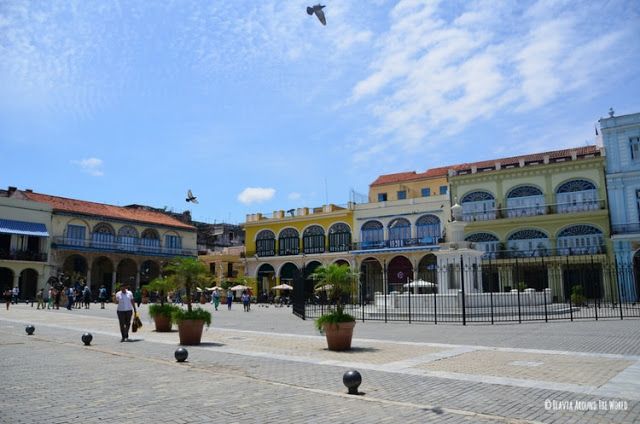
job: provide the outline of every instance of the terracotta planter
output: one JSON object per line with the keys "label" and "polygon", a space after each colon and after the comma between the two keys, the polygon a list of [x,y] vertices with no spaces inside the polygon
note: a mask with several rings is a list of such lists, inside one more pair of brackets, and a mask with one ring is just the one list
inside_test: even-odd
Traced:
{"label": "terracotta planter", "polygon": [[180,345],[197,345],[201,343],[201,338],[203,330],[204,322],[203,320],[183,320],[178,323],[178,328],[180,343]]}
{"label": "terracotta planter", "polygon": [[329,350],[336,351],[350,350],[353,333],[356,322],[345,322],[334,324],[323,324],[323,331],[325,334]]}
{"label": "terracotta planter", "polygon": [[165,315],[163,315],[159,314],[154,316],[154,320],[156,332],[170,332],[172,327],[171,318]]}

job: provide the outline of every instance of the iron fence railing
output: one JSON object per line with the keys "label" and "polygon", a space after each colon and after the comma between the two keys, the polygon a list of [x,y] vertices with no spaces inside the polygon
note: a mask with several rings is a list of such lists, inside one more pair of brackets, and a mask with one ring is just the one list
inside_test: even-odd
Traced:
{"label": "iron fence railing", "polygon": [[29,250],[0,250],[0,259],[10,260],[29,261],[42,262],[46,262],[48,258],[48,254],[46,252],[42,252]]}
{"label": "iron fence railing", "polygon": [[123,242],[119,240],[110,241],[87,239],[81,239],[66,237],[53,237],[52,243],[52,247],[57,248],[98,250],[103,251],[117,251],[132,254],[159,256],[197,256],[197,249],[181,248],[149,245],[139,241],[135,242]]}
{"label": "iron fence railing", "polygon": [[[418,278],[414,283],[409,279],[397,282],[391,274],[387,276],[363,272],[353,292],[344,296],[341,301],[345,309],[359,320],[395,321],[436,323],[487,323],[566,320],[590,320],[640,318],[640,285],[636,270],[632,264],[609,262],[601,256],[516,258],[507,260],[450,261],[417,271]],[[297,305],[298,315],[307,318],[316,318],[335,307],[329,293],[313,291],[313,282],[301,281],[306,289],[302,295],[298,290],[292,304]],[[300,303],[304,309],[300,313]]]}

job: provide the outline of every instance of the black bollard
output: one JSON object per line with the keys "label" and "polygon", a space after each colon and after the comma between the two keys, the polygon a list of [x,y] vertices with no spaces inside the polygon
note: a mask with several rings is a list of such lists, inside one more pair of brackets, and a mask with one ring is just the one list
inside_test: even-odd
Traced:
{"label": "black bollard", "polygon": [[84,345],[89,346],[93,338],[92,334],[87,332],[82,335],[81,339],[84,344]]}
{"label": "black bollard", "polygon": [[180,347],[181,348],[176,349],[175,354],[174,352],[175,359],[179,362],[183,362],[187,359],[188,355],[188,351],[184,348]]}
{"label": "black bollard", "polygon": [[31,324],[26,326],[25,330],[28,335],[33,335],[34,331],[35,331],[35,327]]}
{"label": "black bollard", "polygon": [[358,371],[354,370],[346,371],[343,377],[343,383],[348,389],[348,394],[358,395],[358,388],[362,381],[361,375]]}

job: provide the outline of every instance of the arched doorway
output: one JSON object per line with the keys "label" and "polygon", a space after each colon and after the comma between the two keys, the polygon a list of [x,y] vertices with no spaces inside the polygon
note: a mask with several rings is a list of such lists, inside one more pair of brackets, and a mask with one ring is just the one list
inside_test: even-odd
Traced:
{"label": "arched doorway", "polygon": [[20,274],[19,280],[20,298],[34,300],[36,295],[38,279],[38,274],[36,270],[30,269],[24,269]]}
{"label": "arched doorway", "polygon": [[91,273],[91,287],[92,293],[97,294],[100,287],[104,285],[107,290],[107,294],[113,292],[112,282],[114,266],[111,260],[106,257],[102,256],[97,258],[93,261]]}
{"label": "arched doorway", "polygon": [[299,269],[294,263],[288,262],[283,265],[280,270],[280,282],[281,284],[285,283],[293,286],[295,277],[299,273]]}
{"label": "arched doorway", "polygon": [[14,274],[12,270],[8,268],[0,268],[0,292],[4,292],[4,291],[13,287],[13,284]]}
{"label": "arched doorway", "polygon": [[[438,278],[437,259],[434,254],[426,254],[420,261],[418,265],[418,279],[420,279],[438,285]],[[432,292],[437,292],[437,286],[433,288]]]}
{"label": "arched doorway", "polygon": [[132,259],[126,258],[121,260],[117,267],[117,282],[124,283],[129,283],[133,289],[135,287],[137,271],[137,265]]}
{"label": "arched doorway", "polygon": [[256,274],[257,282],[257,289],[261,297],[261,300],[266,302],[268,299],[270,287],[275,286],[275,271],[272,265],[268,264],[262,264],[258,269]]}
{"label": "arched doorway", "polygon": [[140,271],[140,286],[144,286],[154,279],[160,276],[160,267],[158,263],[152,260],[146,260],[142,265]]}
{"label": "arched doorway", "polygon": [[66,258],[63,264],[63,271],[66,277],[64,283],[73,285],[81,279],[86,280],[88,269],[88,265],[86,260],[83,256],[76,254],[72,254]]}
{"label": "arched doorway", "polygon": [[374,258],[368,258],[362,261],[360,268],[361,295],[364,302],[369,303],[373,302],[376,291],[377,292],[384,293],[383,280],[383,271],[380,262]]}
{"label": "arched doorway", "polygon": [[312,261],[305,265],[304,271],[305,291],[305,299],[309,299],[309,298],[314,296],[315,292],[314,288],[315,286],[315,281],[310,277],[317,269],[322,264],[318,261]]}
{"label": "arched doorway", "polygon": [[388,281],[389,291],[402,291],[403,285],[413,279],[413,268],[411,263],[405,256],[395,256],[390,262],[388,268]]}

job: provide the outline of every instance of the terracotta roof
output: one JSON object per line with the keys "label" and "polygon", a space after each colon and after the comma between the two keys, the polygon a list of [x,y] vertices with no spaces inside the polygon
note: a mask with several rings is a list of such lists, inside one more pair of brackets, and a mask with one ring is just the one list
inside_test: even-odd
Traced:
{"label": "terracotta roof", "polygon": [[383,175],[378,177],[370,186],[373,186],[389,184],[400,182],[404,182],[414,180],[419,180],[427,178],[432,178],[442,176],[446,176],[448,172],[448,167],[442,167],[438,168],[434,168],[430,169],[422,173],[416,173],[415,171],[398,173]]}
{"label": "terracotta roof", "polygon": [[123,220],[182,228],[195,231],[195,227],[184,223],[166,214],[159,212],[135,208],[130,208],[79,200],[55,196],[32,192],[21,191],[20,194],[29,200],[46,203],[52,206],[54,212],[58,211],[75,213],[94,216],[119,219]]}
{"label": "terracotta roof", "polygon": [[600,155],[600,147],[593,145],[588,146],[579,147],[539,153],[480,161],[468,163],[464,163],[442,167],[429,169],[421,174],[414,171],[383,175],[379,176],[370,186],[374,186],[404,182],[447,175],[449,170],[453,170],[458,171],[470,169],[475,166],[478,169],[495,167],[496,162],[499,162],[503,168],[509,165],[518,165],[521,159],[526,163],[533,162],[543,162],[545,156],[549,156],[550,161],[561,158],[570,158],[574,151],[578,157],[590,155]]}

